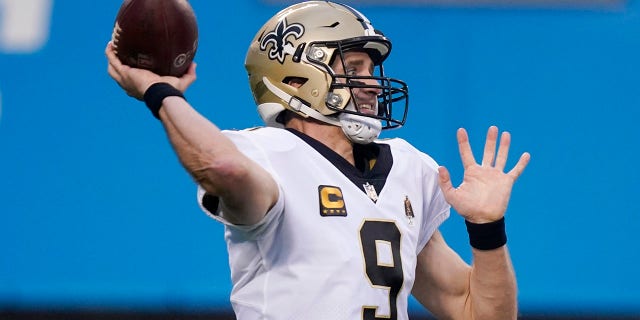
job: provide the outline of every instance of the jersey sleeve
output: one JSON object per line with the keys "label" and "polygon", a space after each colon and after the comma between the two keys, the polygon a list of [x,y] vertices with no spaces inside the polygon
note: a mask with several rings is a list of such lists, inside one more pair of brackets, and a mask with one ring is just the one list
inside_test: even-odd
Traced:
{"label": "jersey sleeve", "polygon": [[416,250],[416,255],[421,251],[441,224],[450,216],[450,206],[446,201],[438,182],[438,164],[431,156],[419,150],[403,139],[399,138],[394,138],[393,143],[401,149],[405,150],[412,159],[413,163],[419,163],[420,167],[416,166],[416,173],[421,175],[420,180],[423,197],[422,207],[423,217],[421,221]]}
{"label": "jersey sleeve", "polygon": [[279,191],[279,195],[275,205],[266,213],[262,220],[253,225],[235,225],[224,218],[224,210],[218,199],[205,193],[207,192],[198,184],[197,197],[198,203],[201,209],[210,217],[222,223],[227,227],[233,230],[252,238],[264,233],[271,225],[275,225],[284,211],[284,193],[278,178],[272,169],[271,165],[265,150],[261,146],[251,139],[249,131],[237,131],[225,130],[223,132],[236,146],[243,154],[261,166],[271,174],[278,185]]}
{"label": "jersey sleeve", "polygon": [[423,189],[427,200],[423,204],[426,215],[422,221],[421,230],[418,242],[417,253],[421,251],[437,229],[450,215],[450,206],[446,201],[438,182],[438,165],[435,160],[428,155],[418,151],[424,167],[423,172]]}
{"label": "jersey sleeve", "polygon": [[422,250],[435,232],[439,227],[450,215],[450,205],[445,201],[440,188],[433,194],[430,202],[427,207],[429,219],[424,219],[422,223],[420,236],[417,248],[417,255]]}
{"label": "jersey sleeve", "polygon": [[214,211],[209,207],[205,206],[206,191],[200,186],[198,186],[197,196],[200,207],[208,216],[221,223],[236,233],[243,234],[245,239],[255,239],[268,232],[268,230],[275,228],[275,227],[281,219],[284,208],[284,199],[282,190],[280,190],[276,204],[271,208],[259,222],[253,225],[236,225],[231,223],[224,218],[219,205]]}

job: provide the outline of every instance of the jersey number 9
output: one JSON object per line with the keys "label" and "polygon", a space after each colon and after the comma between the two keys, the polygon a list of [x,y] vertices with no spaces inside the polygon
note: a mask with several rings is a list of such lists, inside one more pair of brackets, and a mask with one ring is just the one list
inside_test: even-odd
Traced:
{"label": "jersey number 9", "polygon": [[[360,236],[361,246],[365,264],[367,278],[373,287],[388,290],[389,297],[389,315],[380,316],[376,317],[376,312],[379,306],[363,306],[363,320],[385,319],[389,319],[393,320],[397,319],[397,298],[403,283],[404,278],[400,250],[401,233],[395,223],[391,221],[370,220],[366,220],[363,224],[360,230]],[[380,252],[382,248],[390,248],[391,255],[384,258],[384,252]]]}

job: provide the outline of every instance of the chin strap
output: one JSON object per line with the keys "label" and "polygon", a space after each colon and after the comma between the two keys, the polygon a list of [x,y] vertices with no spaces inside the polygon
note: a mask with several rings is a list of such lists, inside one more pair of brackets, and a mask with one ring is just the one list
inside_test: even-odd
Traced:
{"label": "chin strap", "polygon": [[[360,144],[367,144],[372,142],[378,138],[383,126],[380,121],[374,118],[363,116],[347,113],[341,113],[338,117],[340,121],[343,131],[350,141]],[[351,101],[346,108],[350,110],[355,110],[355,107]]]}
{"label": "chin strap", "polygon": [[302,113],[317,120],[333,125],[337,126],[341,126],[341,122],[334,118],[324,115],[313,109],[304,103],[296,97],[290,95],[280,89],[274,85],[265,77],[262,78],[263,82],[269,91],[284,101],[287,101],[289,106],[294,110]]}
{"label": "chin strap", "polygon": [[[343,131],[349,140],[355,143],[362,144],[367,144],[372,142],[377,139],[381,131],[381,122],[377,119],[346,113],[340,113],[337,118],[326,116],[311,108],[296,97],[290,95],[275,86],[265,77],[263,77],[263,82],[269,91],[284,101],[288,101],[288,105],[294,110],[302,113],[317,120],[336,126],[341,127]],[[283,126],[275,121],[278,114],[285,110],[280,103],[265,103],[258,106],[258,110],[266,125],[274,127],[281,127]],[[347,107],[355,110],[355,107],[351,101]]]}

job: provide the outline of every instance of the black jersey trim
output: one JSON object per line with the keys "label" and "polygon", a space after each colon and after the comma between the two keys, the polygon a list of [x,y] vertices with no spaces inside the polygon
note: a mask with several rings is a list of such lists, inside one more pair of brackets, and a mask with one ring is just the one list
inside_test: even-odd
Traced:
{"label": "black jersey trim", "polygon": [[[361,190],[366,193],[364,186],[365,182],[373,185],[377,193],[380,194],[385,184],[393,164],[393,159],[389,144],[371,143],[364,145],[358,144],[354,144],[354,158],[356,166],[352,165],[340,155],[319,141],[303,133],[291,128],[287,128],[287,130],[301,139],[313,148],[330,162]],[[372,159],[377,159],[373,168],[369,168],[368,162]]]}

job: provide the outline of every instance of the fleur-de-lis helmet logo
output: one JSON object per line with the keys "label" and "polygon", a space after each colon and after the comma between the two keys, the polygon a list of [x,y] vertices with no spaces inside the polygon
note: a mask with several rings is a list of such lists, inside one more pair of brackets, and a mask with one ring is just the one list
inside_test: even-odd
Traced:
{"label": "fleur-de-lis helmet logo", "polygon": [[293,55],[295,52],[295,48],[291,41],[287,39],[291,36],[298,40],[304,33],[304,26],[298,23],[294,23],[290,25],[287,24],[286,18],[279,21],[275,29],[264,35],[260,42],[260,49],[264,51],[267,50],[268,45],[271,44],[271,47],[268,52],[269,59],[278,61],[282,64],[284,64],[284,60],[287,54]]}

